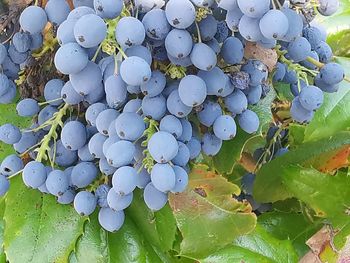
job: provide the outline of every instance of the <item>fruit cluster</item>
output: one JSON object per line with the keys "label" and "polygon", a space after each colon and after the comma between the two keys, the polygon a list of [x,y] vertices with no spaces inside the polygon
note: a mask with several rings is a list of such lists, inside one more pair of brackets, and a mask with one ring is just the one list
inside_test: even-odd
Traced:
{"label": "fruit cluster", "polygon": [[[90,215],[99,206],[99,222],[107,231],[117,231],[124,222],[124,210],[131,204],[135,187],[144,189],[143,194],[146,205],[156,212],[167,203],[169,193],[183,192],[188,184],[189,162],[202,155],[211,156],[218,154],[224,140],[234,140],[238,125],[244,131],[251,134],[259,130],[259,117],[249,106],[256,104],[270,92],[272,81],[289,83],[295,98],[291,107],[291,116],[297,122],[308,122],[323,102],[323,92],[335,92],[345,73],[338,64],[331,62],[333,52],[325,42],[325,34],[310,23],[314,15],[304,11],[316,10],[323,15],[332,15],[339,5],[338,1],[322,0],[314,1],[236,0],[138,0],[132,1],[112,0],[75,0],[72,11],[65,0],[49,0],[44,9],[38,6],[30,6],[24,9],[19,19],[22,30],[14,35],[10,43],[0,46],[0,63],[4,72],[0,75],[0,103],[10,103],[15,99],[16,87],[13,81],[18,78],[19,69],[29,67],[32,50],[48,50],[41,34],[48,22],[57,30],[56,39],[57,48],[53,59],[55,67],[63,75],[62,79],[52,79],[46,83],[43,94],[43,103],[28,97],[17,103],[17,114],[24,117],[34,117],[32,126],[22,131],[10,123],[0,126],[0,141],[12,145],[17,153],[4,158],[0,168],[0,194],[5,194],[9,187],[9,178],[21,173],[25,186],[56,196],[60,204],[74,203],[75,210],[82,215]],[[280,60],[273,69],[267,67],[263,61],[245,58],[245,48],[249,42],[256,42],[261,48],[274,51]],[[24,164],[21,157],[28,154],[33,160]]]}

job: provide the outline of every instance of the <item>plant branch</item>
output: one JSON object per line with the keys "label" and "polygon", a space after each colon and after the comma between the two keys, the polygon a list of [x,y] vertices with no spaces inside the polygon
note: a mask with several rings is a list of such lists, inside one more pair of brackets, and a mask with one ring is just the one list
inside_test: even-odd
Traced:
{"label": "plant branch", "polygon": [[56,113],[55,112],[54,118],[51,122],[51,127],[49,131],[44,137],[41,142],[41,145],[39,149],[37,149],[38,155],[36,158],[36,161],[40,162],[44,159],[45,160],[47,159],[46,154],[50,149],[49,144],[52,138],[57,138],[57,135],[56,131],[58,127],[59,126],[63,126],[62,119],[65,115],[69,106],[70,105],[66,104]]}

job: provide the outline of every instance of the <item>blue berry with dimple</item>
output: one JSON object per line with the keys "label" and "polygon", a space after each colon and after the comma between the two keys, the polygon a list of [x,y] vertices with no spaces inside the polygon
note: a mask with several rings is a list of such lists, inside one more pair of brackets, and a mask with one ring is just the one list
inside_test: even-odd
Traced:
{"label": "blue berry with dimple", "polygon": [[93,213],[95,209],[97,204],[97,200],[95,196],[91,193],[87,191],[81,191],[75,196],[74,201],[74,207],[78,214],[79,214],[82,216],[87,216]]}
{"label": "blue berry with dimple", "polygon": [[0,127],[0,140],[5,143],[8,144],[14,144],[20,141],[22,135],[19,129],[15,126],[11,124],[5,124],[1,126]]}
{"label": "blue berry with dimple", "polygon": [[175,184],[175,173],[172,167],[168,164],[155,164],[151,172],[151,181],[155,188],[162,192],[167,192],[174,188]]}
{"label": "blue berry with dimple", "polygon": [[125,166],[118,168],[114,174],[113,175],[112,180],[113,190],[117,193],[121,195],[126,195],[132,193],[133,191],[136,187],[136,182],[137,172],[135,168],[128,166]]}
{"label": "blue berry with dimple", "polygon": [[67,189],[68,191],[69,183],[69,179],[66,174],[62,171],[58,170],[54,170],[48,174],[46,181],[46,185],[47,189],[52,195],[59,196],[63,195],[63,194]]}
{"label": "blue berry with dimple", "polygon": [[31,117],[37,114],[40,110],[40,108],[37,101],[33,99],[29,98],[27,98],[20,101],[19,101],[16,107],[17,113],[19,116],[26,117]]}
{"label": "blue berry with dimple", "polygon": [[158,132],[154,134],[153,134],[151,138],[148,143],[148,149],[153,159],[159,163],[165,163],[170,161],[177,155],[178,151],[178,144],[174,136],[167,132],[161,131]]}
{"label": "blue berry with dimple", "polygon": [[36,161],[32,161],[28,163],[27,163],[23,170],[22,177],[25,185],[32,188],[37,188],[46,182],[47,174],[45,167],[42,163]]}

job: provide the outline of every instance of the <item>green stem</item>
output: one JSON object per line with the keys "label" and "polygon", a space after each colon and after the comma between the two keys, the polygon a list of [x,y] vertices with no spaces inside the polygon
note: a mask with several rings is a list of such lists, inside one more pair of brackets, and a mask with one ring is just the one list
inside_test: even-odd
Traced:
{"label": "green stem", "polygon": [[124,59],[128,58],[128,57],[119,45],[116,45],[116,49],[120,52]]}
{"label": "green stem", "polygon": [[[311,57],[307,57],[307,61],[314,65],[320,69],[325,66],[325,64],[316,60],[315,59]],[[344,78],[344,80],[350,83],[350,77],[349,79],[346,75]]]}
{"label": "green stem", "polygon": [[118,75],[118,63],[117,56],[118,55],[114,54],[114,60],[115,66],[114,71],[114,75]]}
{"label": "green stem", "polygon": [[51,42],[46,45],[39,53],[34,53],[31,55],[35,58],[38,58],[43,56],[46,53],[50,51],[54,50],[55,47],[58,43],[58,39],[56,38],[54,38]]}
{"label": "green stem", "polygon": [[317,67],[321,69],[325,64],[318,61],[311,57],[307,57],[307,58],[306,60]]}
{"label": "green stem", "polygon": [[196,28],[198,37],[198,42],[201,43],[202,43],[202,41],[200,31],[199,26],[197,21],[195,21]]}
{"label": "green stem", "polygon": [[14,174],[12,174],[12,175],[7,177],[8,180],[12,179],[14,177],[23,172],[23,169],[19,171]]}
{"label": "green stem", "polygon": [[92,59],[90,60],[93,62],[95,62],[99,53],[100,53],[102,47],[102,43],[104,42],[101,42],[99,46],[98,47],[98,48],[95,53]]}
{"label": "green stem", "polygon": [[44,137],[41,142],[41,145],[38,151],[38,155],[36,159],[36,161],[41,162],[44,158],[45,160],[45,155],[47,151],[48,148],[49,150],[49,144],[51,140],[54,136],[58,127],[61,123],[62,118],[64,117],[66,113],[69,106],[68,104],[65,104],[57,113],[55,116],[54,120],[52,122],[51,127],[49,131]]}
{"label": "green stem", "polygon": [[51,100],[39,103],[37,104],[40,106],[41,106],[52,103],[52,102],[56,102],[62,100],[62,98],[57,98],[52,100]]}
{"label": "green stem", "polygon": [[280,46],[277,46],[275,50],[279,58],[279,61],[287,65],[289,69],[293,70],[297,73],[298,77],[301,76],[307,83],[307,74],[309,74],[315,77],[318,73],[318,71],[309,69],[305,67],[286,58],[285,55],[288,52],[280,50]]}

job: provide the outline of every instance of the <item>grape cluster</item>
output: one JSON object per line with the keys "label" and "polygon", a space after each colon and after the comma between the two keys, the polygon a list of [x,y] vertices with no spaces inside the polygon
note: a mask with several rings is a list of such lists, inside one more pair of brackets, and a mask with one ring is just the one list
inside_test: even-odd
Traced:
{"label": "grape cluster", "polygon": [[[16,64],[24,63],[32,50],[42,47],[42,31],[49,21],[57,31],[56,37],[59,45],[53,59],[56,68],[65,78],[48,80],[43,91],[44,103],[28,97],[17,103],[17,114],[24,117],[35,117],[33,125],[23,131],[11,124],[0,126],[0,141],[12,145],[17,153],[6,157],[0,168],[0,194],[5,194],[9,187],[9,178],[21,173],[24,185],[55,196],[60,204],[73,204],[76,211],[86,217],[99,208],[99,221],[102,227],[111,232],[119,230],[124,221],[124,211],[132,202],[134,189],[141,188],[146,206],[155,211],[160,210],[167,202],[169,193],[182,193],[188,185],[189,162],[202,155],[214,156],[220,151],[223,141],[235,139],[238,127],[250,134],[257,132],[260,124],[258,115],[249,108],[264,98],[271,89],[269,69],[261,60],[245,58],[244,53],[247,42],[255,42],[263,48],[277,50],[280,60],[272,74],[273,80],[290,83],[295,99],[292,104],[291,113],[295,121],[304,122],[311,120],[314,111],[321,106],[324,92],[334,92],[345,74],[338,64],[331,62],[332,53],[319,29],[308,25],[310,19],[297,12],[301,8],[307,9],[315,1],[300,1],[242,0],[137,0],[133,1],[111,0],[75,0],[73,11],[64,0],[49,0],[44,9],[37,6],[26,7],[20,17],[21,32],[15,34],[10,44],[0,46],[0,62],[4,73],[0,75],[0,101],[8,104],[14,99],[16,88],[12,80],[16,79],[19,68]],[[338,1],[320,1],[317,8],[322,15],[329,15],[335,12]],[[21,157],[28,153],[32,160],[24,165]],[[314,85],[309,84],[309,75],[314,76]]]}

